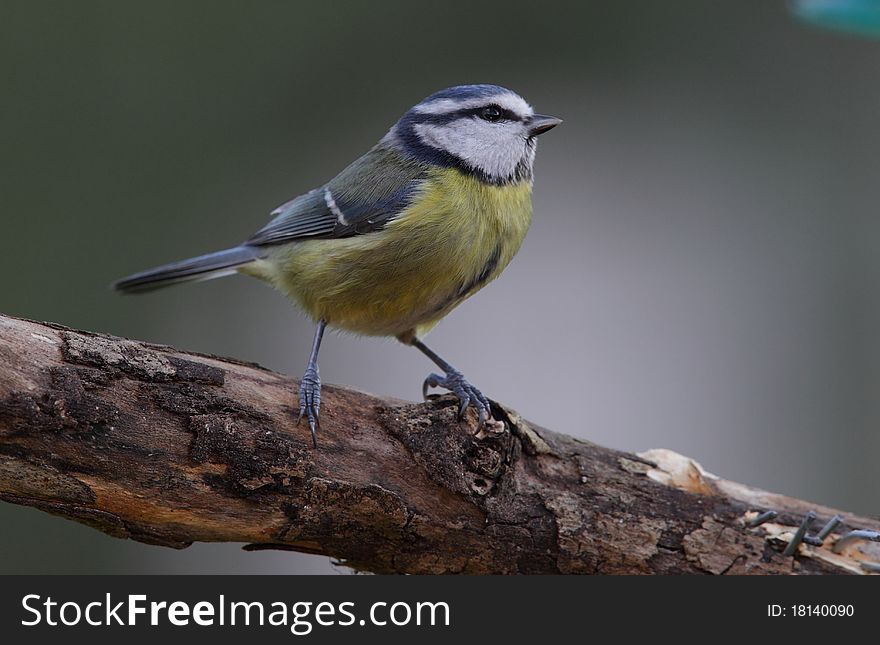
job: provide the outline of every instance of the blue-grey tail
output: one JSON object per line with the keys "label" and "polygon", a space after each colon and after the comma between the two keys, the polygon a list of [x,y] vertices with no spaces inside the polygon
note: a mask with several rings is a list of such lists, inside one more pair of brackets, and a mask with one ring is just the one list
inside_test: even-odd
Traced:
{"label": "blue-grey tail", "polygon": [[149,291],[184,282],[207,280],[235,273],[238,267],[259,259],[261,255],[259,249],[249,246],[240,246],[168,264],[134,274],[115,282],[112,286],[117,290],[129,293]]}

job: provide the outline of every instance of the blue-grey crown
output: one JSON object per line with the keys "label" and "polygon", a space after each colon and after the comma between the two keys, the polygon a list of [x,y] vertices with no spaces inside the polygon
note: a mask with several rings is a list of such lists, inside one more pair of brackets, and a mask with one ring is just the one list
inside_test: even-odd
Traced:
{"label": "blue-grey crown", "polygon": [[414,108],[432,101],[440,99],[448,99],[467,100],[481,98],[486,98],[503,93],[510,93],[510,90],[501,86],[490,84],[469,84],[450,87],[439,91],[425,98],[418,104]]}

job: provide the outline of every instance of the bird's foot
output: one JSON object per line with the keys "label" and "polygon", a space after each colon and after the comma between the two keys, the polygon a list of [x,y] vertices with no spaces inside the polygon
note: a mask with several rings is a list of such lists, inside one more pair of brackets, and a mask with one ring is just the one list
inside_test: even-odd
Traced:
{"label": "bird's foot", "polygon": [[432,387],[442,387],[452,392],[459,400],[458,418],[460,421],[470,404],[477,410],[479,427],[482,428],[491,414],[489,401],[478,389],[468,382],[460,372],[452,370],[443,377],[433,372],[426,378],[423,384],[423,398],[427,399],[428,389]]}
{"label": "bird's foot", "polygon": [[299,390],[299,415],[297,419],[297,426],[305,415],[307,418],[310,429],[314,447],[317,447],[316,432],[316,428],[319,424],[319,420],[321,397],[321,382],[317,365],[310,365],[306,370],[302,378]]}

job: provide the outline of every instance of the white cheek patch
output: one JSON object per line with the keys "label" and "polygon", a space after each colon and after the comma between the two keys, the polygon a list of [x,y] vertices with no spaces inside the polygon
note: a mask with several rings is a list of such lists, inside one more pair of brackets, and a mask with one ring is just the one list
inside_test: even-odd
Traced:
{"label": "white cheek patch", "polygon": [[526,139],[523,133],[523,125],[519,123],[491,123],[471,117],[466,117],[443,125],[429,124],[415,124],[415,131],[423,143],[434,148],[448,152],[463,160],[469,165],[494,178],[505,178],[513,176],[519,164],[528,153]]}

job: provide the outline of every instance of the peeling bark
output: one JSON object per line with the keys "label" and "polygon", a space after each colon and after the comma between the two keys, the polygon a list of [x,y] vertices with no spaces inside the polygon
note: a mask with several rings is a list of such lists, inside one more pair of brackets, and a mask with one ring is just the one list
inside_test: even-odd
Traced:
{"label": "peeling bark", "polygon": [[[0,499],[76,520],[118,537],[177,548],[199,541],[246,542],[251,549],[276,548],[328,555],[356,569],[385,573],[476,573],[736,574],[865,573],[859,561],[880,559],[876,544],[858,543],[835,555],[831,548],[840,535],[855,528],[880,529],[879,522],[850,514],[823,546],[801,545],[794,558],[780,555],[809,507],[824,521],[837,511],[721,480],[686,458],[664,450],[634,455],[597,446],[532,425],[507,408],[493,403],[494,424],[477,433],[474,415],[458,423],[455,402],[447,396],[419,405],[384,399],[347,389],[325,385],[318,450],[311,449],[308,430],[293,423],[295,381],[252,364],[51,325],[0,316]],[[780,512],[774,522],[750,529],[747,521],[768,507]]]}

